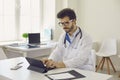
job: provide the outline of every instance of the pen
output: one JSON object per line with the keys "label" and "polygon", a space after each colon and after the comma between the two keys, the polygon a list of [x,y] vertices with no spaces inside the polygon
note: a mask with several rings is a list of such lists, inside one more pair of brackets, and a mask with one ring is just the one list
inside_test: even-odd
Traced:
{"label": "pen", "polygon": [[24,62],[21,62],[17,63],[17,65],[19,65],[23,63]]}

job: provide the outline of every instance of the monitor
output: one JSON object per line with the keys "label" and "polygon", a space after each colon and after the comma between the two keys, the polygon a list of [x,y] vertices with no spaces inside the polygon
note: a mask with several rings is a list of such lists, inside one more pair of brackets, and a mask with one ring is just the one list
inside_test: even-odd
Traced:
{"label": "monitor", "polygon": [[40,33],[28,33],[28,36],[29,44],[40,44]]}

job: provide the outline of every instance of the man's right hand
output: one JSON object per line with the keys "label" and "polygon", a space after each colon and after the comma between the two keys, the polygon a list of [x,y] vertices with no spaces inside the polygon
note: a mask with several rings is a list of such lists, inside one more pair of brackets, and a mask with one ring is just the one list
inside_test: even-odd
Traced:
{"label": "man's right hand", "polygon": [[65,68],[66,67],[64,63],[62,62],[56,62],[51,59],[45,59],[47,58],[43,59],[42,60],[42,61],[45,65],[47,68]]}
{"label": "man's right hand", "polygon": [[51,59],[50,59],[45,58],[41,60],[46,67],[49,68],[55,68],[55,62]]}
{"label": "man's right hand", "polygon": [[48,59],[47,58],[44,58],[40,60],[44,63],[42,64],[46,64],[48,61]]}

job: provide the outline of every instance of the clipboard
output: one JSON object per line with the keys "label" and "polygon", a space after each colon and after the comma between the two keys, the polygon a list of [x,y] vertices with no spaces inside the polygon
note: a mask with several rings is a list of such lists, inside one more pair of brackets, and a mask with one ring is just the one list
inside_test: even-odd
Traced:
{"label": "clipboard", "polygon": [[[85,78],[87,76],[85,76],[82,74],[81,74],[78,72],[74,70],[69,70],[71,71],[67,71],[58,73],[48,74],[44,76],[46,76],[51,80],[69,80],[81,78]],[[64,75],[66,77],[61,77]],[[59,76],[59,77],[58,78],[58,76]]]}

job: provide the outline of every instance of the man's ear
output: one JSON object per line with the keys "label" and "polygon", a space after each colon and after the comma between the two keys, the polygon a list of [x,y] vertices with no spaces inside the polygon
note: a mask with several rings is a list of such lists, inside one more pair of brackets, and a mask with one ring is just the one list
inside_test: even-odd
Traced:
{"label": "man's ear", "polygon": [[74,24],[76,24],[76,19],[73,19]]}

